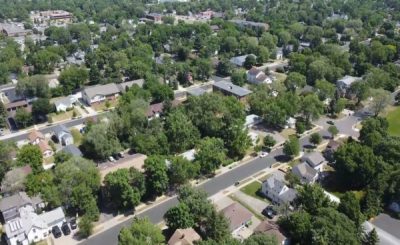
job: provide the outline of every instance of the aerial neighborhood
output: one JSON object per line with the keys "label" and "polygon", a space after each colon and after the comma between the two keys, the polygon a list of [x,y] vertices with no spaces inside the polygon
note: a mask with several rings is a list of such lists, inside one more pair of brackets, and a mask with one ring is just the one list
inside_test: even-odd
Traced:
{"label": "aerial neighborhood", "polygon": [[169,245],[399,245],[400,239],[400,5],[397,1],[361,0],[336,1],[312,0],[247,1],[227,0],[192,1],[188,0],[117,1],[103,0],[0,1],[0,200],[1,244],[16,245],[44,244],[61,245],[130,245],[134,244]]}

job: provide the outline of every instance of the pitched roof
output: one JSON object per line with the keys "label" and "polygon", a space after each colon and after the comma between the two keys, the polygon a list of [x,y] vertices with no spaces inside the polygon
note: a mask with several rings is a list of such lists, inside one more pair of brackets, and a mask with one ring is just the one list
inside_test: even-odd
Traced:
{"label": "pitched roof", "polygon": [[24,207],[19,210],[20,216],[20,217],[14,219],[7,222],[5,226],[7,237],[13,237],[23,233],[27,236],[31,229],[35,227],[41,229],[46,229],[48,228],[46,223],[29,207]]}
{"label": "pitched roof", "polygon": [[257,68],[253,66],[248,72],[250,75],[257,75],[262,72],[262,71]]}
{"label": "pitched roof", "polygon": [[360,77],[356,77],[347,75],[342,78],[337,81],[339,81],[347,85],[348,86],[349,86],[353,83],[357,81],[363,79]]}
{"label": "pitched roof", "polygon": [[29,141],[32,142],[39,138],[40,140],[44,140],[45,138],[43,134],[39,131],[35,130],[33,130],[28,136]]}
{"label": "pitched roof", "polygon": [[218,88],[224,91],[228,92],[237,96],[242,97],[252,93],[253,92],[247,89],[233,84],[233,83],[225,81],[218,81],[213,84],[213,86]]}
{"label": "pitched roof", "polygon": [[202,239],[201,238],[199,234],[192,228],[189,228],[185,229],[177,229],[171,237],[168,242],[168,245],[192,245],[194,241],[198,241]]}
{"label": "pitched roof", "polygon": [[200,87],[195,87],[197,88],[193,88],[187,89],[187,93],[190,95],[195,96],[199,96],[204,94],[207,93],[207,90],[204,89]]}
{"label": "pitched roof", "polygon": [[278,242],[278,244],[282,244],[283,241],[286,240],[286,236],[284,236],[280,230],[279,226],[274,222],[266,220],[263,220],[254,230],[254,232],[258,232],[266,234],[273,236],[275,236]]}
{"label": "pitched roof", "polygon": [[66,126],[61,124],[56,126],[53,129],[54,134],[59,135],[59,134],[64,132],[65,133],[70,134],[70,132],[66,127]]}
{"label": "pitched roof", "polygon": [[144,83],[144,79],[137,79],[139,80],[134,80],[121,83],[117,84],[117,86],[118,86],[121,93],[124,93],[126,90],[126,88],[130,88],[134,85],[136,85],[140,87],[141,88],[142,88]]}
{"label": "pitched roof", "polygon": [[54,102],[55,106],[57,106],[62,105],[62,104],[67,106],[71,106],[73,102],[72,101],[70,97],[69,96],[67,97],[61,98],[57,100]]}
{"label": "pitched roof", "polygon": [[230,225],[230,230],[233,231],[239,227],[243,224],[249,221],[253,216],[251,212],[238,203],[235,202],[225,208],[221,211],[225,217],[229,220]]}
{"label": "pitched roof", "polygon": [[68,145],[66,146],[61,150],[67,153],[69,153],[73,155],[74,156],[83,156],[83,155],[79,148],[74,145]]}
{"label": "pitched roof", "polygon": [[14,194],[14,195],[3,198],[0,201],[0,211],[2,212],[14,207],[18,207],[23,206],[27,204],[32,204],[32,200],[29,198],[25,192],[21,192]]}
{"label": "pitched roof", "polygon": [[97,95],[102,95],[106,96],[115,94],[120,93],[120,90],[118,86],[114,83],[109,83],[111,84],[99,85],[85,88],[84,91],[90,99]]}
{"label": "pitched roof", "polygon": [[327,149],[336,150],[342,145],[338,142],[334,140],[330,140],[327,146]]}
{"label": "pitched roof", "polygon": [[310,166],[315,167],[326,161],[326,160],[320,152],[315,152],[317,151],[310,153],[304,156],[303,155],[303,160],[307,162]]}
{"label": "pitched roof", "polygon": [[62,208],[60,207],[57,208],[52,210],[48,212],[43,212],[43,213],[39,215],[39,218],[43,220],[45,224],[51,227],[58,223],[63,221],[64,219],[65,221],[65,215]]}
{"label": "pitched roof", "polygon": [[311,167],[305,162],[304,162],[297,165],[292,168],[292,172],[302,178],[311,179],[312,179],[317,175],[318,171]]}
{"label": "pitched roof", "polygon": [[38,144],[38,146],[43,154],[44,152],[48,151],[52,151],[52,149],[48,144],[48,143],[44,141],[40,141]]}

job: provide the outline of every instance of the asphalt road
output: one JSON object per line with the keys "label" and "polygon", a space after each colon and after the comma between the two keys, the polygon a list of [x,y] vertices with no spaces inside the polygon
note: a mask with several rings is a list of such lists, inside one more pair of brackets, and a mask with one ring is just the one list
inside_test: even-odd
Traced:
{"label": "asphalt road", "polygon": [[[264,158],[257,158],[230,171],[215,177],[197,187],[206,191],[211,196],[227,188],[232,185],[237,181],[243,180],[266,168],[268,168],[273,164],[280,160],[284,157],[282,149],[277,149]],[[92,237],[91,238],[80,243],[82,245],[116,245],[118,242],[118,234],[122,227],[130,226],[132,219],[128,220]],[[171,207],[177,204],[178,202],[176,197],[173,198],[154,207],[138,215],[140,217],[148,217],[151,222],[158,223],[162,221],[164,213]],[[310,147],[309,137],[305,137],[300,140],[301,145],[304,147]],[[331,135],[324,129],[319,132],[323,136]]]}

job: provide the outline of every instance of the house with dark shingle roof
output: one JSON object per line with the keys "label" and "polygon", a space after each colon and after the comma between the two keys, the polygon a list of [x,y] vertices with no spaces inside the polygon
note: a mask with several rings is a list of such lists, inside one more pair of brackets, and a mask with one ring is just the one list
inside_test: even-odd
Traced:
{"label": "house with dark shingle roof", "polygon": [[268,198],[273,202],[278,204],[289,203],[289,204],[293,202],[297,195],[297,191],[294,189],[288,187],[285,183],[283,174],[281,172],[277,171],[271,176],[262,183],[261,193]]}
{"label": "house with dark shingle roof", "polygon": [[292,173],[298,177],[303,184],[311,184],[316,182],[318,178],[318,171],[313,168],[306,163],[307,162],[303,162],[297,165],[292,168]]}
{"label": "house with dark shingle roof", "polygon": [[54,137],[55,136],[61,145],[70,145],[74,143],[73,140],[73,138],[71,132],[64,126],[66,125],[58,125],[53,128]]}
{"label": "house with dark shingle roof", "polygon": [[243,101],[245,100],[248,95],[252,93],[253,92],[247,89],[236,85],[232,83],[227,81],[221,80],[222,81],[215,82],[213,85],[213,91],[218,91],[225,95],[229,96],[233,96],[237,98],[238,100]]}
{"label": "house with dark shingle roof", "polygon": [[313,168],[319,172],[321,172],[323,171],[323,167],[325,166],[327,162],[325,158],[323,157],[322,153],[316,151],[305,155],[302,158],[302,160],[306,162]]}
{"label": "house with dark shingle roof", "polygon": [[72,144],[68,145],[63,148],[62,149],[63,152],[70,154],[73,156],[75,156],[82,157],[83,155],[79,148]]}

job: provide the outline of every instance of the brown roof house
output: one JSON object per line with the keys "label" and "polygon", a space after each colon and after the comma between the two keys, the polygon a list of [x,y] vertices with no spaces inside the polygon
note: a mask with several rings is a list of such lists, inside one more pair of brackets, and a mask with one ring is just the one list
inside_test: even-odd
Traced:
{"label": "brown roof house", "polygon": [[28,136],[28,137],[30,144],[35,145],[39,144],[40,142],[45,140],[45,139],[44,135],[40,132],[36,130],[33,130]]}
{"label": "brown roof house", "polygon": [[234,233],[237,231],[250,223],[253,216],[251,212],[238,203],[234,203],[228,206],[221,211],[224,216],[229,220],[229,227],[231,232]]}
{"label": "brown roof house", "polygon": [[201,238],[199,234],[192,228],[189,228],[185,229],[177,229],[171,237],[168,242],[168,245],[193,245],[195,241],[197,241],[201,240]]}
{"label": "brown roof house", "polygon": [[279,226],[275,223],[267,220],[263,220],[255,229],[254,232],[257,233],[263,233],[268,235],[275,236],[275,237],[278,242],[278,244],[283,244],[281,245],[288,244],[289,241],[285,235],[281,232]]}
{"label": "brown roof house", "polygon": [[40,149],[40,151],[41,151],[44,158],[47,158],[53,156],[54,153],[52,149],[48,144],[46,141],[40,141],[38,145]]}

